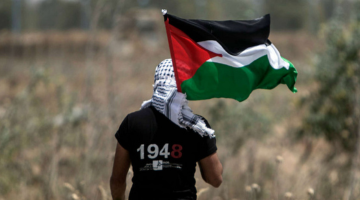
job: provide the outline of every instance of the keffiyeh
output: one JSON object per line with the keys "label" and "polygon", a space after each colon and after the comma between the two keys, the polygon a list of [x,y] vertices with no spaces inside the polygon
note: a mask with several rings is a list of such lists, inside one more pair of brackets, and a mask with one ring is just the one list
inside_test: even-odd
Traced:
{"label": "keffiyeh", "polygon": [[186,95],[177,91],[176,83],[171,59],[167,59],[163,61],[156,67],[153,87],[154,89],[153,95],[151,99],[143,102],[141,108],[142,109],[146,108],[152,105],[158,111],[163,114],[179,127],[184,128],[188,127],[203,136],[215,137],[213,129],[207,128],[205,123],[200,116],[194,114],[188,105],[188,101],[186,99]]}

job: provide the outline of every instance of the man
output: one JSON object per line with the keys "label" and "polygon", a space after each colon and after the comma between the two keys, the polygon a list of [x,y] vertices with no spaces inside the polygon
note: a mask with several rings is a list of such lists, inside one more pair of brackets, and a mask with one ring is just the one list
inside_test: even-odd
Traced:
{"label": "man", "polygon": [[143,103],[141,110],[130,114],[125,118],[115,136],[118,141],[115,156],[113,170],[110,182],[111,190],[113,199],[125,199],[126,178],[131,162],[134,173],[133,180],[133,185],[130,192],[129,200],[145,199],[158,199],[191,200],[196,199],[196,192],[194,174],[197,161],[199,164],[202,177],[206,182],[215,187],[219,187],[222,182],[222,166],[219,160],[216,152],[217,148],[214,133],[205,119],[200,116],[193,114],[187,103],[186,97],[184,94],[177,92],[171,58],[161,62],[156,68],[154,84],[154,91],[152,99]]}

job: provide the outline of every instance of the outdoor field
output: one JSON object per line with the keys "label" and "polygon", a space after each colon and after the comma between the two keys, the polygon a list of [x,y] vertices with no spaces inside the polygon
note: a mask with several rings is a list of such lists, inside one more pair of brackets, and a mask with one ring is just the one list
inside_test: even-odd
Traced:
{"label": "outdoor field", "polygon": [[[111,200],[109,183],[117,142],[114,136],[126,114],[139,110],[142,102],[152,98],[155,68],[163,59],[171,58],[161,9],[166,8],[169,13],[183,18],[217,20],[255,19],[270,12],[271,18],[270,41],[275,45],[283,57],[291,61],[298,72],[296,87],[299,92],[293,93],[283,84],[271,90],[258,89],[252,92],[249,98],[242,102],[221,98],[188,102],[194,113],[204,116],[215,131],[219,156],[224,168],[222,185],[215,189],[203,181],[197,167],[196,184],[199,200],[360,200],[360,0],[291,0],[256,0],[174,0],[170,1],[150,0],[0,0],[0,200]],[[132,174],[131,169],[127,178],[127,195],[130,190]]]}

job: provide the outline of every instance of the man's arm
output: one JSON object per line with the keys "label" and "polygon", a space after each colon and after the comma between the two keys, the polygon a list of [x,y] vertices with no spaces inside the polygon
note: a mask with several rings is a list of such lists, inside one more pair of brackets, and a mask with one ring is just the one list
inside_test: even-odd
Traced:
{"label": "man's arm", "polygon": [[126,179],[127,175],[130,165],[130,159],[128,151],[125,149],[119,144],[117,144],[117,146],[115,154],[114,162],[112,174],[110,181],[110,185],[112,197],[115,200],[125,200]]}
{"label": "man's arm", "polygon": [[202,177],[204,180],[204,181],[208,183],[214,187],[216,187],[216,188],[220,186],[222,182],[222,172],[223,170],[222,165],[218,158],[217,153],[215,153],[213,154],[208,156],[204,158],[199,161],[199,165]]}

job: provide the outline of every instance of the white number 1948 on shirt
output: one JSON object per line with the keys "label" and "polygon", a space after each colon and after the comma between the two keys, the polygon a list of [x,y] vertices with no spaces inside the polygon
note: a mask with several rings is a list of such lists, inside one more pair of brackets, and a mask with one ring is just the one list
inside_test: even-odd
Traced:
{"label": "white number 1948 on shirt", "polygon": [[[181,153],[182,147],[182,146],[178,144],[176,144],[172,145],[172,151],[173,152],[169,153],[169,145],[167,142],[161,149],[159,153],[159,148],[157,144],[151,144],[147,147],[148,157],[148,158],[153,159],[157,158],[159,156],[163,156],[166,160],[170,154],[172,158],[178,158],[182,157],[182,151]],[[144,159],[145,155],[145,145],[143,144],[141,144],[139,148],[138,147],[137,152],[140,152],[140,159]]]}

